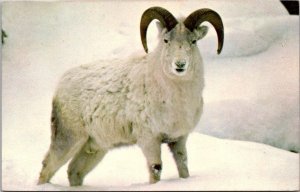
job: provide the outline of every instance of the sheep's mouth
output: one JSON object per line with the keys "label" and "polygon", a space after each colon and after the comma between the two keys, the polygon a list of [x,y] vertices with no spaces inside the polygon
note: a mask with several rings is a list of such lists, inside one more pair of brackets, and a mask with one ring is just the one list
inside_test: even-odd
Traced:
{"label": "sheep's mouth", "polygon": [[172,68],[165,74],[172,74],[172,77],[181,77],[185,76],[188,70],[187,68],[183,68],[175,67],[176,68]]}
{"label": "sheep's mouth", "polygon": [[185,71],[185,69],[179,68],[174,69],[179,73],[181,73]]}

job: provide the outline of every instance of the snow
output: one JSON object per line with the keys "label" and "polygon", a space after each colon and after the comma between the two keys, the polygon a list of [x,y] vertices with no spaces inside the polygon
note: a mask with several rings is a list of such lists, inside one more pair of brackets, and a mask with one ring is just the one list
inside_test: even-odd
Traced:
{"label": "snow", "polygon": [[138,147],[127,147],[111,151],[95,169],[86,177],[84,186],[78,187],[68,187],[67,175],[65,166],[56,174],[52,180],[52,184],[47,184],[39,186],[35,185],[37,174],[39,170],[39,157],[33,154],[27,155],[27,152],[23,152],[22,163],[22,170],[18,170],[17,166],[12,167],[12,164],[21,166],[21,162],[17,162],[17,160],[10,160],[4,161],[3,173],[5,177],[3,179],[4,189],[17,190],[21,189],[26,190],[129,190],[127,191],[136,190],[295,190],[299,188],[298,182],[299,156],[296,154],[261,144],[255,143],[219,139],[197,133],[192,133],[187,143],[189,158],[189,166],[191,178],[185,179],[179,179],[177,175],[175,164],[169,151],[164,144],[162,150],[163,169],[161,178],[161,182],[154,185],[148,185],[148,174],[146,166],[146,162],[141,151]]}
{"label": "snow", "polygon": [[[299,151],[299,17],[290,16],[277,0],[234,0],[229,2],[224,0],[204,0],[202,1],[100,1],[48,2],[5,2],[2,6],[2,26],[9,35],[2,49],[2,188],[6,190],[161,190],[299,190],[299,155],[288,150]],[[225,43],[221,55],[216,54],[217,39],[214,31],[211,27],[207,37],[198,43],[205,62],[205,73],[206,85],[204,95],[205,104],[204,112],[195,132],[191,134],[188,143],[190,178],[179,180],[174,162],[167,148],[163,146],[163,162],[162,181],[154,185],[148,185],[148,175],[145,160],[139,148],[135,146],[112,150],[104,159],[86,178],[83,187],[68,187],[66,165],[60,169],[49,184],[38,186],[36,184],[42,161],[50,143],[50,122],[51,100],[56,85],[61,75],[69,68],[100,59],[108,59],[114,57],[125,57],[137,51],[143,53],[139,35],[139,19],[144,10],[155,5],[165,7],[177,16],[186,15],[197,8],[208,7],[217,11],[223,17],[225,29]],[[150,27],[148,40],[150,52],[155,47],[157,32],[153,21]]]}
{"label": "snow", "polygon": [[[259,35],[260,39],[273,39],[272,41],[263,43],[269,44],[264,52],[264,45],[257,46],[261,49],[258,54],[252,54],[237,57],[225,56],[222,58],[206,58],[206,85],[204,97],[206,103],[203,116],[197,129],[203,133],[225,138],[256,141],[265,143],[288,150],[299,151],[299,43],[299,37],[298,18],[281,17],[280,19],[276,19],[276,25],[271,18],[269,22],[266,18],[267,25],[261,29],[261,26],[251,26]],[[285,31],[278,39],[278,34],[274,34],[273,31]],[[271,29],[273,33],[266,33],[266,29]],[[281,25],[286,29],[279,29]],[[226,45],[223,50],[227,50]],[[248,49],[249,53],[253,50]]]}

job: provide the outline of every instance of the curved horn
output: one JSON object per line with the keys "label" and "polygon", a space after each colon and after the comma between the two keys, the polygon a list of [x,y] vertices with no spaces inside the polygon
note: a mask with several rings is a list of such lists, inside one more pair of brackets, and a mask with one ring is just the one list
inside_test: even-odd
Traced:
{"label": "curved horn", "polygon": [[151,7],[144,12],[141,18],[140,27],[140,33],[143,46],[146,53],[148,52],[147,41],[146,37],[147,31],[147,29],[152,20],[157,19],[161,22],[163,26],[167,28],[168,32],[169,31],[175,27],[177,23],[178,23],[176,19],[170,12],[165,9],[161,7]]}
{"label": "curved horn", "polygon": [[207,21],[211,23],[214,27],[217,33],[218,39],[218,47],[217,52],[219,55],[221,51],[223,46],[224,38],[224,29],[222,20],[218,13],[210,9],[206,8],[202,9],[200,9],[195,11],[192,13],[185,19],[184,24],[190,31],[192,31],[202,23],[202,22]]}

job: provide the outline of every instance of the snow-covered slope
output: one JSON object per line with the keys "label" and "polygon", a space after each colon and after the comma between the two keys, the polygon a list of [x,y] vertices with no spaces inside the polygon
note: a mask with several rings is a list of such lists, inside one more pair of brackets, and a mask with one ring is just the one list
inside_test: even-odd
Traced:
{"label": "snow-covered slope", "polygon": [[297,154],[274,148],[266,145],[254,143],[219,139],[197,133],[193,133],[190,137],[187,145],[189,157],[189,164],[191,177],[187,179],[179,179],[177,175],[175,164],[169,151],[166,145],[163,146],[162,155],[163,163],[162,181],[153,185],[148,185],[148,174],[146,166],[146,162],[141,151],[138,147],[127,147],[111,151],[96,168],[86,177],[84,186],[80,187],[68,187],[68,183],[66,171],[66,165],[59,171],[52,180],[52,184],[48,184],[36,186],[39,161],[40,157],[32,153],[28,155],[23,151],[22,163],[16,159],[12,160],[7,160],[3,162],[3,189],[18,190],[107,190],[217,190],[294,190],[299,189],[298,181],[299,175],[299,157]]}
{"label": "snow-covered slope", "polygon": [[[248,23],[252,24],[244,30],[253,30],[256,36],[251,39],[257,43],[256,49],[257,53],[253,52],[253,44],[249,39],[245,38],[239,33],[241,29],[231,33],[227,36],[238,36],[242,38],[238,43],[243,46],[237,48],[231,47],[230,43],[235,44],[234,38],[229,39],[227,44],[224,48],[228,53],[239,54],[238,57],[231,56],[215,57],[210,57],[205,53],[206,61],[205,69],[206,85],[204,96],[205,104],[203,116],[197,128],[200,132],[224,138],[255,141],[261,142],[285,149],[299,152],[300,149],[299,138],[299,44],[299,17],[289,17],[269,18],[254,24],[253,20]],[[242,49],[243,51],[235,51],[234,49]]]}
{"label": "snow-covered slope", "polygon": [[[41,162],[50,144],[50,122],[51,100],[56,85],[61,75],[69,68],[100,59],[108,59],[114,57],[124,57],[138,51],[143,53],[139,35],[139,22],[142,12],[150,6],[159,5],[168,9],[177,16],[186,15],[198,8],[207,7],[214,9],[223,17],[225,28],[225,42],[222,54],[216,55],[216,36],[212,27],[205,39],[198,43],[204,57],[206,86],[204,94],[205,106],[203,116],[195,131],[223,138],[261,142],[285,149],[299,151],[299,38],[298,17],[290,16],[277,0],[235,0],[231,1],[221,0],[205,0],[201,1],[83,1],[70,2],[5,2],[2,6],[2,25],[8,35],[2,50],[2,177],[3,189],[10,190],[17,189],[40,190],[75,190],[69,187],[64,166],[53,179],[53,184],[35,186],[41,166]],[[193,132],[188,144],[191,178],[186,180],[178,179],[175,166],[165,147],[163,151],[164,164],[163,181],[155,185],[148,185],[144,158],[137,146],[115,150],[108,154],[103,161],[86,179],[86,185],[76,190],[111,190],[189,189],[208,190],[213,189],[234,190],[269,189],[294,190],[299,189],[298,182],[299,158],[297,154],[268,146],[250,142],[223,140]],[[157,31],[153,22],[149,29],[149,47],[151,51],[156,44]]]}

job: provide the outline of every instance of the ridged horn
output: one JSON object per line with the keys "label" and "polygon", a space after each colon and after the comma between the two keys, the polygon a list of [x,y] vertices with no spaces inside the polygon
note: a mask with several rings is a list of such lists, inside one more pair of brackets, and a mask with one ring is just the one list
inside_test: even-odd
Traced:
{"label": "ridged horn", "polygon": [[192,13],[185,19],[184,24],[191,32],[203,22],[206,21],[211,23],[215,29],[218,37],[218,46],[217,53],[220,54],[223,46],[224,40],[224,29],[222,20],[218,13],[212,10],[207,8],[203,8],[195,11]]}
{"label": "ridged horn", "polygon": [[168,31],[172,30],[177,24],[178,22],[174,16],[167,10],[161,7],[151,7],[144,12],[141,18],[140,27],[140,33],[143,46],[146,53],[148,53],[147,41],[146,37],[147,31],[147,29],[152,20],[156,19],[160,21],[164,27],[166,27]]}

